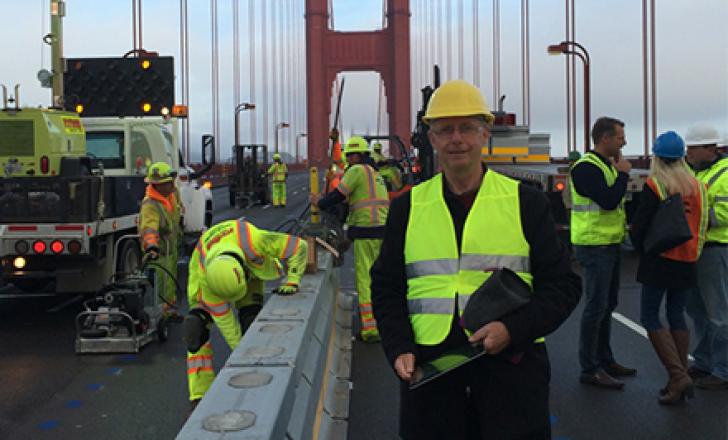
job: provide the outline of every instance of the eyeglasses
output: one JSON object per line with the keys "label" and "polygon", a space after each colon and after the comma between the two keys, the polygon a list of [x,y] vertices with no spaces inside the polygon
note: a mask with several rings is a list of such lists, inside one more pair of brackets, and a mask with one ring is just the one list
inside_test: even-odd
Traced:
{"label": "eyeglasses", "polygon": [[478,134],[482,133],[485,127],[481,125],[468,124],[464,124],[457,127],[450,125],[435,129],[431,130],[436,136],[445,140],[451,139],[454,135],[456,131],[464,138],[471,138]]}

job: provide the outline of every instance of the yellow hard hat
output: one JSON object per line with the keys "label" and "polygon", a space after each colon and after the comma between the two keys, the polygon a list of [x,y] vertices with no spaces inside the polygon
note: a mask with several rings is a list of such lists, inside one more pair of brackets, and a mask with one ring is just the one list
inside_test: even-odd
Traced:
{"label": "yellow hard hat", "polygon": [[357,136],[352,136],[347,142],[345,146],[343,151],[344,155],[355,153],[370,153],[369,145],[365,139],[361,137]]}
{"label": "yellow hard hat", "polygon": [[205,269],[205,280],[212,293],[220,297],[229,301],[236,301],[244,297],[247,290],[247,286],[244,269],[241,262],[245,260],[241,250],[235,247],[230,247],[230,249],[224,249],[207,263]]}
{"label": "yellow hard hat", "polygon": [[435,90],[430,99],[423,121],[428,124],[435,119],[452,117],[483,116],[489,125],[493,122],[494,118],[485,99],[478,88],[467,82],[462,80],[453,80],[446,82]]}
{"label": "yellow hard hat", "polygon": [[382,150],[382,144],[378,142],[376,142],[372,144],[372,147],[373,151],[377,152],[381,152]]}
{"label": "yellow hard hat", "polygon": [[147,176],[145,179],[145,183],[155,184],[159,184],[173,181],[177,174],[175,170],[174,172],[168,163],[162,162],[156,162],[149,167]]}
{"label": "yellow hard hat", "polygon": [[273,155],[273,159],[276,160],[280,160],[281,158],[280,154],[278,153],[274,153]]}

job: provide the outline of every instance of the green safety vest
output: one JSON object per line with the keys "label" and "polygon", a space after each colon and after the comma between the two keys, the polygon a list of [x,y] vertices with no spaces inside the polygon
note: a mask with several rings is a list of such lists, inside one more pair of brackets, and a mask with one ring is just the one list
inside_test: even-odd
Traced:
{"label": "green safety vest", "polygon": [[489,270],[506,267],[517,273],[527,284],[532,285],[532,276],[530,272],[530,247],[522,231],[518,186],[519,182],[492,171],[487,171],[473,205],[464,224],[461,249],[457,249],[457,241],[452,218],[444,199],[442,174],[438,174],[431,179],[413,188],[411,194],[411,207],[405,239],[404,254],[408,286],[407,299],[410,320],[417,344],[424,345],[440,344],[449,334],[454,313],[456,296],[459,313],[462,314],[470,296],[491,274]]}
{"label": "green safety vest", "polygon": [[[622,243],[625,236],[626,217],[623,198],[617,208],[613,210],[605,210],[592,200],[579,194],[572,183],[571,188],[572,201],[570,233],[572,243],[576,245],[605,245]],[[593,164],[601,170],[609,187],[613,186],[619,174],[614,167],[606,164],[595,154],[588,152],[573,165],[575,166],[584,162]]]}
{"label": "green safety vest", "polygon": [[347,220],[347,225],[364,227],[383,226],[386,222],[388,212],[389,200],[386,186],[382,177],[374,168],[366,164],[354,164],[347,169],[336,189],[348,198],[349,214]]}
{"label": "green safety vest", "polygon": [[706,242],[713,242],[728,243],[728,224],[725,223],[728,218],[728,173],[728,157],[720,159],[709,168],[695,173],[697,179],[704,183],[707,187],[709,210],[709,225],[706,236]]}

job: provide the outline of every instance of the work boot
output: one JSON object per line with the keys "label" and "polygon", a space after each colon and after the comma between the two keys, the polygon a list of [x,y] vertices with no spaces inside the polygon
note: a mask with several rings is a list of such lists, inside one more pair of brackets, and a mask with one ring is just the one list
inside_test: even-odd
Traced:
{"label": "work boot", "polygon": [[693,383],[685,367],[681,361],[676,345],[671,333],[666,329],[661,329],[656,331],[648,332],[649,339],[653,346],[658,357],[667,370],[669,376],[669,380],[665,394],[660,396],[657,401],[661,404],[676,404],[681,402],[686,398],[691,398],[694,396]]}
{"label": "work boot", "polygon": [[582,373],[580,377],[580,382],[584,384],[592,385],[597,387],[609,389],[622,390],[624,387],[624,383],[614,378],[605,371],[598,371],[591,374]]}
{"label": "work boot", "polygon": [[703,370],[694,366],[690,366],[687,370],[688,373],[693,380],[694,380],[707,377],[711,375],[710,371]]}
{"label": "work boot", "polygon": [[635,376],[638,370],[626,367],[619,364],[616,361],[611,364],[604,367],[604,371],[606,371],[610,376],[615,377],[622,377]]}
{"label": "work boot", "polygon": [[725,380],[713,375],[708,376],[696,380],[695,386],[701,389],[714,391],[715,390],[728,390],[728,381]]}

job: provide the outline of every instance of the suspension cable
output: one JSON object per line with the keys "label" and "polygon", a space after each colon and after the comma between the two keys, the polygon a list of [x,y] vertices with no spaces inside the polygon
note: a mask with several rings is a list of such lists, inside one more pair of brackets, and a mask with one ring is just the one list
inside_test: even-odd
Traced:
{"label": "suspension cable", "polygon": [[475,86],[479,88],[480,86],[480,52],[479,45],[480,47],[479,27],[479,0],[473,0],[473,35],[474,40],[473,45],[473,81]]}
{"label": "suspension cable", "polygon": [[267,31],[267,1],[263,0],[261,3],[261,14],[262,40],[261,63],[262,73],[261,77],[262,82],[261,86],[262,94],[262,111],[263,115],[262,128],[262,142],[267,145],[269,145],[269,123],[268,114],[269,110],[268,101],[269,92],[268,81],[269,75],[267,74],[268,66],[268,46],[267,42],[268,38]]}
{"label": "suspension cable", "polygon": [[[252,103],[256,103],[256,53],[255,30],[255,0],[248,0],[248,15],[249,21],[248,25],[249,29],[249,51],[250,85],[249,89],[250,99]],[[257,143],[257,128],[256,111],[249,111],[250,123],[250,131],[253,145]]]}

